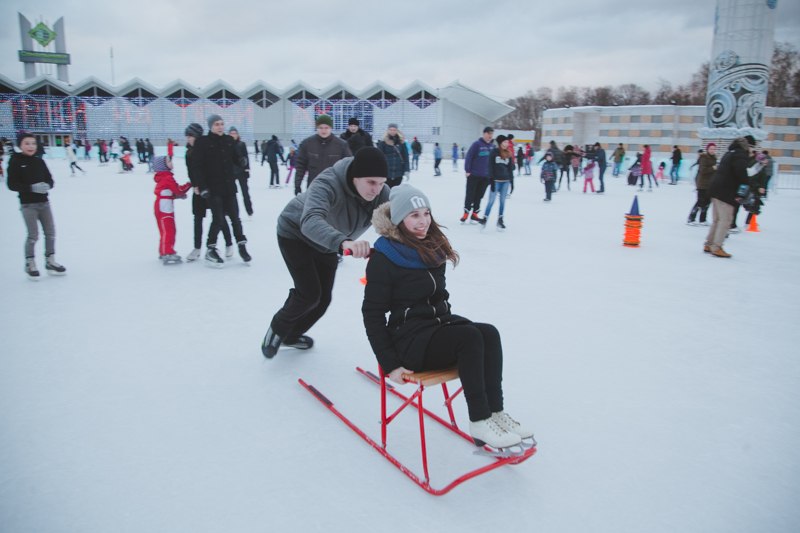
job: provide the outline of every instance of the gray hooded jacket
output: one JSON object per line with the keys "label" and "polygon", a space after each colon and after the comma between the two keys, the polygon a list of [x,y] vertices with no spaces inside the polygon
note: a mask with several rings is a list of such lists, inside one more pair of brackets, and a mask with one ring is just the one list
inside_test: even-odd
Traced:
{"label": "gray hooded jacket", "polygon": [[389,187],[385,185],[379,195],[372,201],[365,200],[348,185],[347,171],[354,158],[348,157],[339,161],[319,174],[306,191],[298,195],[288,203],[278,218],[277,233],[279,237],[300,240],[322,253],[334,253],[339,251],[341,243],[346,240],[357,240],[370,226],[373,213],[377,206],[389,200]]}

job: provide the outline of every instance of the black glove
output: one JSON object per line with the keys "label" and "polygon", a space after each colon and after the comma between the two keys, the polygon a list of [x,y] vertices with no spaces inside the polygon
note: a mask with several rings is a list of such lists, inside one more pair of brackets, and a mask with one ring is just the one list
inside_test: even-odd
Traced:
{"label": "black glove", "polygon": [[210,191],[207,189],[205,189],[200,192],[200,195],[202,198],[207,200],[210,196]]}
{"label": "black glove", "polygon": [[301,188],[299,187],[295,187],[295,192],[294,190],[295,195],[299,195],[301,192]]}
{"label": "black glove", "polygon": [[495,182],[494,180],[490,180],[490,188],[491,192],[495,192]]}

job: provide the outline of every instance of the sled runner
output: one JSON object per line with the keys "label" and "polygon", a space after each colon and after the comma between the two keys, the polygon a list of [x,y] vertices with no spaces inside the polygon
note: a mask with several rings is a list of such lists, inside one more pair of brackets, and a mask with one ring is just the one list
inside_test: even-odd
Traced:
{"label": "sled runner", "polygon": [[[298,378],[298,382],[353,431],[414,482],[427,492],[437,496],[445,494],[462,483],[480,475],[506,465],[514,465],[524,462],[537,452],[535,442],[520,446],[514,451],[497,451],[487,446],[477,449],[476,454],[490,456],[493,462],[482,467],[468,471],[441,488],[432,487],[429,473],[425,429],[425,418],[429,418],[445,427],[474,446],[472,437],[458,427],[451,403],[462,391],[461,387],[451,395],[446,383],[459,378],[456,368],[403,375],[406,381],[417,385],[416,391],[409,396],[403,394],[394,386],[387,382],[387,377],[379,368],[379,376],[357,366],[357,372],[380,387],[381,415],[381,437],[379,442],[371,438],[361,429],[335,408],[334,403],[313,386]],[[415,407],[418,414],[421,458],[423,475],[420,477],[387,450],[388,427],[397,416],[409,406]],[[441,385],[448,420],[423,407],[423,393],[426,387]],[[401,400],[402,404],[390,414],[387,405],[387,393]]]}

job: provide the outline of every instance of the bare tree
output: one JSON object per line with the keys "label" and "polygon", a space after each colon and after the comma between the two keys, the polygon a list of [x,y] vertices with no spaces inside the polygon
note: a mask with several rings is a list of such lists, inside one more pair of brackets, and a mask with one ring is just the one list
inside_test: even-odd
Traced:
{"label": "bare tree", "polygon": [[645,105],[650,103],[650,96],[648,92],[640,86],[630,83],[632,84],[624,84],[615,88],[614,93],[615,102],[620,105]]}
{"label": "bare tree", "polygon": [[798,94],[793,87],[793,80],[798,71],[800,59],[798,52],[789,42],[785,43],[776,43],[773,54],[770,75],[767,99],[767,105],[774,107],[784,107],[792,105],[797,99]]}

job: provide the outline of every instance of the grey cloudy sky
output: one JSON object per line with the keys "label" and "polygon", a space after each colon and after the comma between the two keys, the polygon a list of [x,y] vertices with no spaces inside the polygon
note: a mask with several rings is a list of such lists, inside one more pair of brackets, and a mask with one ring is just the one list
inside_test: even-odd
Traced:
{"label": "grey cloudy sky", "polygon": [[[358,91],[378,80],[400,90],[416,79],[436,89],[455,80],[503,100],[540,87],[616,85],[635,82],[652,91],[662,78],[676,84],[686,83],[702,63],[710,58],[716,0],[675,0],[463,1],[449,0],[421,2],[354,2],[349,0],[255,1],[190,0],[87,0],[79,2],[1,0],[0,5],[0,73],[15,81],[23,81],[23,69],[16,56],[20,46],[17,11],[35,23],[41,18],[52,25],[59,16],[65,17],[67,46],[71,56],[70,81],[74,83],[92,75],[110,84],[109,48],[114,47],[116,85],[137,77],[159,89],[178,77],[199,88],[221,78],[240,91],[260,79],[282,91],[298,79],[320,89],[340,81]],[[778,0],[775,40],[800,46],[800,0]]]}

